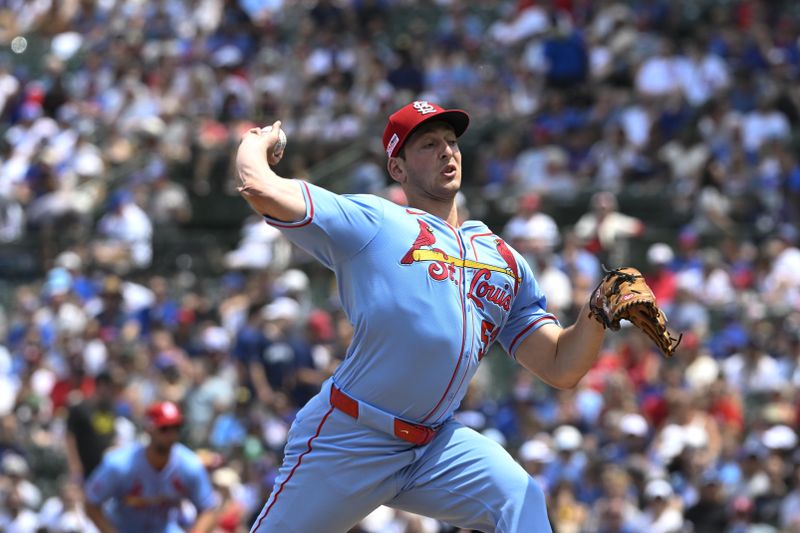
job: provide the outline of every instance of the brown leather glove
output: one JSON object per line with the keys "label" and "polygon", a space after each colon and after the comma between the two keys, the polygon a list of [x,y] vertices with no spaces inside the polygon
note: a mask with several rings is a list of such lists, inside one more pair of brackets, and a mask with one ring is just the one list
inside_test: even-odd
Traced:
{"label": "brown leather glove", "polygon": [[638,270],[631,267],[625,267],[606,272],[603,278],[593,292],[589,302],[590,312],[589,316],[597,320],[606,328],[616,330],[620,329],[620,320],[626,319],[652,339],[665,356],[672,356],[682,337],[675,338],[671,336],[666,327],[666,316],[657,305],[654,294]]}

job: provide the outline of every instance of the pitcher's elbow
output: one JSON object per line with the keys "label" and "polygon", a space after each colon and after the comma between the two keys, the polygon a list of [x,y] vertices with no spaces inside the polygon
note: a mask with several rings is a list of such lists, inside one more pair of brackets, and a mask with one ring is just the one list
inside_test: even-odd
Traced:
{"label": "pitcher's elbow", "polygon": [[548,381],[550,385],[557,389],[562,390],[571,390],[575,388],[583,377],[578,375],[562,374],[564,375],[553,376]]}

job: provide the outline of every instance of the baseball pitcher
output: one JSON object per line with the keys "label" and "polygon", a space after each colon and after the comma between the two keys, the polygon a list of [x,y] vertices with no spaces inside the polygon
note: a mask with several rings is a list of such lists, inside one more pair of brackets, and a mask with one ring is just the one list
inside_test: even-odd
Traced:
{"label": "baseball pitcher", "polygon": [[284,461],[271,494],[252,527],[251,532],[344,533],[380,504],[436,518],[462,528],[511,533],[550,531],[543,494],[536,483],[499,444],[454,420],[453,415],[482,359],[493,342],[498,341],[513,359],[549,384],[559,388],[572,388],[595,362],[612,309],[603,305],[602,294],[593,295],[600,307],[586,307],[575,324],[563,329],[554,315],[547,312],[546,300],[524,258],[480,221],[459,222],[455,199],[462,180],[462,157],[457,139],[466,131],[470,118],[463,110],[447,109],[426,101],[414,101],[390,115],[383,137],[389,176],[403,187],[409,206],[401,206],[372,195],[338,195],[310,183],[279,177],[272,169],[283,154],[279,120],[269,129],[253,128],[242,137],[236,161],[240,193],[253,209],[335,273],[344,310],[354,327],[354,337],[345,360],[318,394],[301,409],[289,433]]}

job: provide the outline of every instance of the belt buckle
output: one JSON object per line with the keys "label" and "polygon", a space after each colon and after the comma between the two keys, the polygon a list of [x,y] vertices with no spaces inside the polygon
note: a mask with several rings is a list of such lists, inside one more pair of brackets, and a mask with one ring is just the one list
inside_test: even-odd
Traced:
{"label": "belt buckle", "polygon": [[426,426],[405,421],[395,417],[394,430],[395,434],[398,438],[419,446],[426,445],[432,440],[436,433],[434,429]]}

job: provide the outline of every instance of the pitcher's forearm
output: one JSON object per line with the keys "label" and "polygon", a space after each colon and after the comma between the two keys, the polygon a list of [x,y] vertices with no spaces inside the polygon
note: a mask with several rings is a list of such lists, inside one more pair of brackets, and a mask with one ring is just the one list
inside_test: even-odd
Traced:
{"label": "pitcher's forearm", "polygon": [[592,367],[596,363],[598,355],[603,343],[605,330],[601,324],[589,316],[588,303],[581,310],[576,322],[561,332],[558,341],[554,361],[556,372],[564,381],[568,388],[573,388]]}
{"label": "pitcher's forearm", "polygon": [[[280,177],[272,169],[269,163],[275,164],[280,160],[273,155],[271,161],[267,156],[277,138],[275,133],[265,133],[259,128],[253,128],[244,134],[236,153],[236,167],[238,190],[242,196],[256,212],[282,221],[295,221],[303,218],[306,211],[305,201],[298,182]],[[275,122],[275,131],[280,127],[280,122]]]}
{"label": "pitcher's forearm", "polygon": [[552,386],[562,389],[572,389],[595,363],[604,338],[604,327],[589,316],[588,303],[582,309],[578,318],[574,324],[563,329],[553,324],[546,324],[523,340],[516,354],[517,360],[527,369]]}
{"label": "pitcher's forearm", "polygon": [[268,169],[260,176],[255,176],[252,172],[248,172],[244,175],[240,174],[240,186],[238,190],[240,194],[257,213],[285,221],[294,221],[302,219],[306,212],[306,206],[299,183],[281,178]]}

